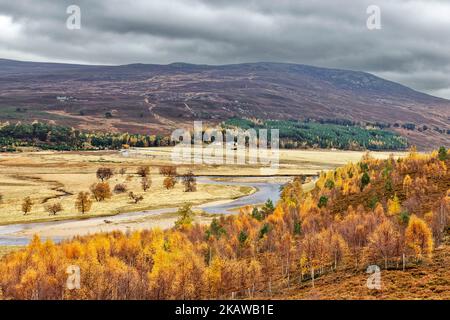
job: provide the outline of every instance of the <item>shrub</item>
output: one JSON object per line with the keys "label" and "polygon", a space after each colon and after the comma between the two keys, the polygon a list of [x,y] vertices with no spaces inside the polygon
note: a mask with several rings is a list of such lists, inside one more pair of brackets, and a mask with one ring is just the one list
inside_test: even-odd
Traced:
{"label": "shrub", "polygon": [[114,188],[114,193],[118,194],[127,192],[127,186],[125,184],[121,183],[120,184],[116,184]]}
{"label": "shrub", "polygon": [[60,213],[63,209],[62,205],[59,203],[52,203],[54,204],[49,204],[45,206],[45,210],[51,215],[56,215],[59,211]]}
{"label": "shrub", "polygon": [[137,173],[139,176],[143,177],[147,177],[149,175],[150,171],[150,167],[148,166],[142,166],[138,168]]}
{"label": "shrub", "polygon": [[144,197],[141,195],[136,195],[132,192],[128,192],[130,193],[128,195],[130,199],[134,201],[135,205],[136,204],[140,202],[143,201]]}
{"label": "shrub", "polygon": [[270,230],[270,225],[267,223],[266,222],[260,230],[259,233],[259,238],[262,239]]}
{"label": "shrub", "polygon": [[173,177],[177,175],[176,168],[175,166],[161,166],[159,170],[160,174],[167,177]]}
{"label": "shrub", "polygon": [[170,177],[165,178],[163,182],[164,187],[169,190],[170,189],[174,188],[174,187],[176,183],[176,179],[174,177],[168,176]]}
{"label": "shrub", "polygon": [[141,181],[141,186],[144,192],[146,192],[151,186],[152,182],[150,178],[151,177],[143,177]]}
{"label": "shrub", "polygon": [[364,172],[363,176],[362,174],[361,183],[361,190],[363,190],[370,182],[370,177],[368,173],[366,172]]}
{"label": "shrub", "polygon": [[319,208],[326,207],[328,202],[328,197],[326,196],[321,196],[319,200],[318,206]]}
{"label": "shrub", "polygon": [[22,207],[21,208],[24,215],[25,215],[32,211],[31,210],[33,205],[33,203],[30,197],[26,197],[23,201],[22,203]]}
{"label": "shrub", "polygon": [[197,190],[196,187],[196,179],[192,171],[188,171],[187,173],[182,176],[183,183],[185,187],[185,192],[193,192]]}
{"label": "shrub", "polygon": [[107,167],[102,167],[98,169],[96,173],[97,178],[100,179],[103,183],[105,180],[109,180],[114,174],[112,169]]}
{"label": "shrub", "polygon": [[333,180],[329,179],[327,179],[327,181],[325,183],[325,187],[331,190],[332,189],[334,188],[335,184]]}
{"label": "shrub", "polygon": [[191,225],[193,218],[194,214],[192,210],[192,205],[189,203],[187,203],[177,210],[177,214],[179,215],[179,219],[175,222],[175,227],[185,227]]}
{"label": "shrub", "polygon": [[447,149],[443,146],[442,146],[439,148],[438,155],[439,160],[444,161],[447,159],[448,155]]}
{"label": "shrub", "polygon": [[261,212],[257,209],[259,208],[254,207],[252,211],[251,216],[255,219],[259,221],[262,221],[263,220],[263,216]]}

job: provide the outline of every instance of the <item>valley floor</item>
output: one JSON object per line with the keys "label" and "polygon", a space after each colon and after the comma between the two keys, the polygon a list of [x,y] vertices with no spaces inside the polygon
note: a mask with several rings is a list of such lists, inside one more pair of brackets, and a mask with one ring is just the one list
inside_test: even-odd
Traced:
{"label": "valley floor", "polygon": [[[164,177],[159,174],[159,166],[172,164],[171,157],[172,148],[160,148],[141,149],[127,155],[114,151],[82,152],[66,152],[44,151],[40,152],[0,153],[0,194],[4,196],[0,204],[0,225],[46,221],[108,216],[128,212],[179,206],[187,202],[197,205],[217,201],[227,201],[247,195],[255,191],[253,187],[234,185],[198,184],[197,192],[184,192],[183,187],[179,182],[173,190],[166,190],[162,183]],[[312,151],[302,150],[280,150],[280,167],[275,174],[285,176],[306,174],[314,175],[323,170],[333,169],[350,161],[357,162],[365,153],[363,152],[316,150]],[[91,211],[83,216],[74,209],[74,202],[79,191],[89,191],[90,185],[98,181],[95,175],[96,170],[103,166],[111,167],[117,172],[124,167],[128,171],[122,175],[116,173],[109,181],[112,190],[115,184],[125,183],[130,191],[144,195],[144,200],[137,205],[129,200],[127,193],[115,194],[109,200],[94,203]],[[190,169],[198,176],[262,176],[264,171],[257,165],[192,165],[184,164],[177,166],[178,173],[184,173]],[[150,166],[152,185],[146,193],[141,190],[140,177],[135,174],[138,167],[144,165]],[[52,217],[44,208],[46,203],[60,202],[65,210]],[[21,211],[22,200],[29,195],[34,203],[31,213],[25,216]],[[373,157],[386,158],[391,153],[383,152],[373,152]],[[398,157],[404,153],[396,153]]]}

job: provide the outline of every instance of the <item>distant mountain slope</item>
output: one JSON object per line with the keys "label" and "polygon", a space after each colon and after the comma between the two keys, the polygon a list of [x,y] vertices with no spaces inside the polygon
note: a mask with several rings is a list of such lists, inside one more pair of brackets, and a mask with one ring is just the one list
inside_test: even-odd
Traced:
{"label": "distant mountain slope", "polygon": [[[345,119],[358,122],[382,123],[408,137],[411,142],[423,148],[429,148],[442,144],[450,144],[450,101],[421,93],[399,84],[362,72],[322,68],[303,65],[278,63],[250,63],[218,66],[196,65],[181,63],[162,65],[136,64],[117,66],[93,66],[66,64],[23,62],[0,59],[0,121],[52,120],[58,123],[89,129],[141,132],[168,132],[177,126],[190,124],[193,119],[213,123],[217,123],[233,117],[271,119]],[[414,130],[406,130],[400,126],[407,123],[414,124]]]}

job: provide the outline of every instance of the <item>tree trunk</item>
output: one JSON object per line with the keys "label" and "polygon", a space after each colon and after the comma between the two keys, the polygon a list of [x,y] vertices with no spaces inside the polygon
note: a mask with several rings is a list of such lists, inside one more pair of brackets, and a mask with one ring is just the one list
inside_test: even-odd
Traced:
{"label": "tree trunk", "polygon": [[403,271],[405,271],[406,262],[405,259],[405,255],[403,252],[402,256],[403,264]]}
{"label": "tree trunk", "polygon": [[271,298],[272,296],[272,284],[270,279],[269,281],[269,294]]}
{"label": "tree trunk", "polygon": [[337,255],[336,253],[335,253],[334,257],[335,255],[334,264],[334,268],[336,271],[337,267]]}

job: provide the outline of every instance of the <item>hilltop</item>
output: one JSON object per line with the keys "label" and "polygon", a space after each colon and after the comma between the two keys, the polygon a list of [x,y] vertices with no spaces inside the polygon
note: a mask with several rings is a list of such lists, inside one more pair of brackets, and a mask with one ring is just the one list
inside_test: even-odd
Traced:
{"label": "hilltop", "polygon": [[176,63],[166,65],[140,64],[105,66],[26,62],[0,59],[0,120],[9,122],[41,120],[74,127],[78,129],[153,134],[166,134],[181,126],[192,126],[192,120],[202,120],[209,124],[217,124],[232,118],[244,118],[268,120],[307,120],[331,122],[351,121],[363,125],[371,125],[397,132],[408,138],[409,142],[423,149],[429,149],[448,144],[449,138],[450,101],[421,93],[404,86],[364,72],[323,68],[305,65],[281,63],[249,63],[217,66]]}

